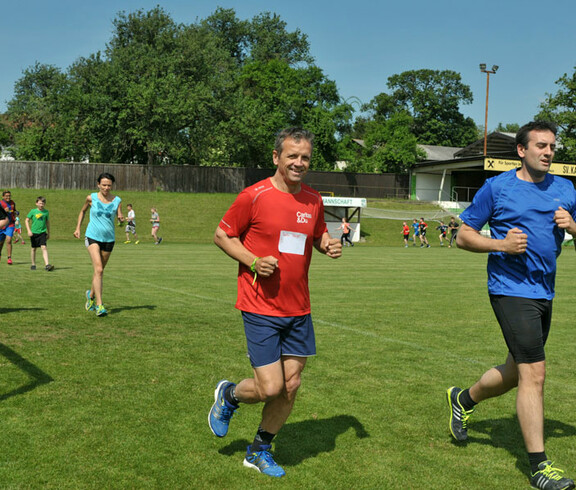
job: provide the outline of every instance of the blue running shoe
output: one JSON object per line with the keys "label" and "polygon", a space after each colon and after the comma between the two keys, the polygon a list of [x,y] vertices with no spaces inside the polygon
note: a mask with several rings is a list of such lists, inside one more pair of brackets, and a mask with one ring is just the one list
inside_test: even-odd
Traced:
{"label": "blue running shoe", "polygon": [[259,451],[253,453],[250,446],[248,446],[246,456],[243,462],[244,467],[253,468],[266,475],[273,477],[281,477],[285,475],[284,469],[275,462],[272,455],[269,451],[271,449],[271,445],[262,445]]}
{"label": "blue running shoe", "polygon": [[225,400],[224,394],[229,385],[236,385],[226,380],[221,380],[217,386],[214,393],[215,401],[208,415],[208,420],[211,431],[218,437],[222,437],[226,436],[228,431],[230,420],[238,407],[235,407]]}
{"label": "blue running shoe", "polygon": [[108,313],[104,306],[102,305],[97,305],[96,308],[96,315],[100,317],[101,316],[106,316]]}
{"label": "blue running shoe", "polygon": [[86,293],[86,301],[85,308],[87,311],[91,311],[95,310],[95,303],[94,298],[91,297],[91,290],[87,290]]}

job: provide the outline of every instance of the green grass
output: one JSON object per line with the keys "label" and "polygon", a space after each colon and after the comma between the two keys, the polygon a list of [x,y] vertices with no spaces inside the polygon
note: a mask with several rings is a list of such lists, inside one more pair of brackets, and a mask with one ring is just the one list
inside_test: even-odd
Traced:
{"label": "green grass", "polygon": [[[288,475],[278,482],[242,467],[243,454],[259,423],[259,406],[243,406],[233,420],[228,437],[217,440],[206,425],[216,382],[223,377],[236,381],[251,375],[239,312],[234,309],[236,264],[210,243],[214,228],[232,196],[146,195],[129,195],[137,209],[157,204],[166,220],[165,235],[171,238],[157,248],[148,239],[138,246],[117,244],[105,274],[104,300],[111,314],[103,319],[83,310],[84,291],[89,287],[92,269],[82,242],[58,237],[71,236],[74,226],[53,222],[55,238],[48,245],[55,272],[29,271],[28,246],[15,245],[14,266],[0,265],[4,285],[1,302],[0,379],[0,487],[5,488],[243,488],[432,488],[526,488],[528,467],[516,419],[513,393],[483,403],[473,416],[468,444],[453,444],[448,432],[444,390],[451,385],[469,386],[486,369],[505,358],[505,348],[485,292],[485,256],[435,246],[426,250],[402,247],[399,231],[393,240],[398,246],[357,245],[335,261],[315,253],[310,276],[318,355],[309,361],[293,414],[276,439],[275,453]],[[576,273],[576,254],[567,248],[560,258],[552,336],[549,340],[546,418],[547,452],[572,477],[576,476],[576,421],[574,414],[573,321],[572,279]],[[47,192],[49,209],[64,220],[64,197]],[[70,213],[74,222],[86,192],[73,196]],[[206,203],[190,221],[186,217],[195,198]],[[24,191],[13,192],[21,210]]]}

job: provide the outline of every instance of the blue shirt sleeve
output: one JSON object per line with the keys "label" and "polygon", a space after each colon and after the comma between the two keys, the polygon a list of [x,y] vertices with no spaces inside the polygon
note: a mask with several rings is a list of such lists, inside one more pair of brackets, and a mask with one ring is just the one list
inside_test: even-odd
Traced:
{"label": "blue shirt sleeve", "polygon": [[492,179],[488,179],[476,194],[471,204],[460,216],[460,218],[464,223],[479,232],[489,220],[493,214],[494,208],[494,204],[492,183]]}

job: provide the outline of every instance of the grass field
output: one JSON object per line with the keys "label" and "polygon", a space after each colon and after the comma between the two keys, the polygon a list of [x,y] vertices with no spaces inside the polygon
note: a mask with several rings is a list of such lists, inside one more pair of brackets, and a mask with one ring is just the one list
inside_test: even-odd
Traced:
{"label": "grass field", "polygon": [[[83,309],[84,291],[90,286],[91,266],[82,242],[69,238],[85,193],[46,193],[53,218],[53,237],[48,246],[56,271],[29,271],[29,246],[16,245],[13,267],[8,268],[3,255],[0,272],[4,284],[0,306],[1,337],[0,342],[0,488],[334,488],[527,489],[528,466],[515,414],[513,393],[482,404],[473,416],[468,444],[454,444],[448,434],[445,389],[451,385],[469,386],[484,370],[505,358],[505,349],[487,299],[485,283],[485,256],[434,246],[430,249],[402,248],[397,224],[374,220],[366,223],[372,237],[387,237],[386,226],[393,230],[392,247],[370,243],[345,249],[343,258],[335,261],[315,253],[311,269],[311,292],[319,355],[309,361],[293,415],[276,439],[275,454],[288,473],[279,482],[242,467],[243,455],[259,422],[259,407],[244,405],[235,416],[226,439],[214,438],[206,421],[216,382],[223,377],[236,381],[250,375],[240,317],[234,308],[236,265],[210,242],[214,227],[233,196],[152,195],[121,193],[125,203],[132,199],[139,218],[139,233],[147,237],[148,209],[155,204],[166,221],[162,228],[167,238],[159,247],[146,238],[140,246],[117,244],[106,272],[104,298],[110,316],[101,319]],[[548,348],[546,427],[548,454],[572,477],[576,476],[576,416],[572,407],[576,391],[573,355],[573,279],[576,274],[576,254],[568,247],[560,258],[553,329]],[[38,191],[20,191],[12,193],[22,211],[29,192],[32,203]]]}

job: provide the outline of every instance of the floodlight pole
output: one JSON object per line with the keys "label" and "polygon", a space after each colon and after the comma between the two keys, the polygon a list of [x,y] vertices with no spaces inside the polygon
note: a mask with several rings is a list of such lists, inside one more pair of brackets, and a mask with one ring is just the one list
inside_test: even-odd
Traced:
{"label": "floodlight pole", "polygon": [[492,70],[486,69],[486,64],[481,63],[480,68],[481,72],[486,73],[487,77],[486,94],[485,115],[484,136],[484,142],[483,155],[486,156],[487,154],[487,135],[488,113],[489,89],[489,84],[490,74],[495,74],[499,67],[497,65],[493,65]]}

